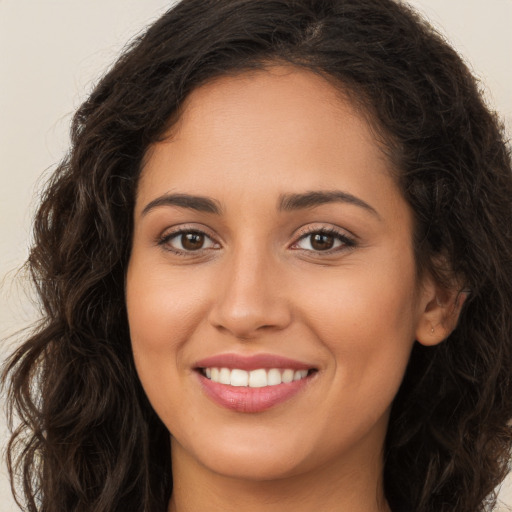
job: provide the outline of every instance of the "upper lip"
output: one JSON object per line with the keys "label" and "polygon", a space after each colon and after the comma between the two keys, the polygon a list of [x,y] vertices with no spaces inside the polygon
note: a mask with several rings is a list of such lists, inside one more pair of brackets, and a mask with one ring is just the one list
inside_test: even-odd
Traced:
{"label": "upper lip", "polygon": [[226,353],[224,354],[219,354],[202,359],[196,362],[194,368],[219,368],[240,369],[248,371],[264,368],[264,369],[279,368],[283,369],[304,370],[314,369],[313,365],[285,357],[273,354],[242,355],[234,353]]}

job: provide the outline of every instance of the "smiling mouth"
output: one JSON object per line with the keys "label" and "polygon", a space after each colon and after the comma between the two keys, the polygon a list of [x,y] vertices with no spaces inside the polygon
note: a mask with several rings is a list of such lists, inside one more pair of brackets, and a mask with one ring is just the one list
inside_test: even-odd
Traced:
{"label": "smiling mouth", "polygon": [[193,367],[198,378],[199,384],[205,395],[215,403],[223,408],[239,413],[259,413],[284,403],[309,390],[319,373],[319,368],[305,362],[274,354],[263,353],[248,355],[233,353],[221,353],[197,361]]}
{"label": "smiling mouth", "polygon": [[316,380],[317,369],[300,368],[298,369],[273,367],[246,369],[210,366],[196,367],[196,373],[199,377],[199,382],[205,394],[218,405],[226,409],[239,413],[259,413],[285,402],[310,388],[309,384]]}
{"label": "smiling mouth", "polygon": [[317,370],[314,369],[304,369],[296,370],[289,368],[285,369],[275,368],[260,368],[249,371],[236,368],[231,369],[224,367],[207,367],[205,368],[198,368],[198,371],[205,377],[213,382],[234,387],[240,387],[259,388],[291,383],[305,379]]}

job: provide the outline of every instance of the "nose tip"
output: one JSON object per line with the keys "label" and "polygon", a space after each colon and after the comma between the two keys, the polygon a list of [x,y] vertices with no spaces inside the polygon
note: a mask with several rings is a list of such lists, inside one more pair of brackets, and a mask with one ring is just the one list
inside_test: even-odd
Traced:
{"label": "nose tip", "polygon": [[264,331],[279,330],[284,328],[286,324],[283,318],[278,318],[278,315],[262,311],[256,311],[253,306],[238,304],[236,307],[224,308],[221,313],[218,309],[216,315],[212,315],[211,322],[218,330],[227,332],[239,339],[244,340],[255,338]]}
{"label": "nose tip", "polygon": [[258,269],[251,266],[247,264],[234,269],[231,267],[230,276],[222,280],[224,284],[220,286],[211,309],[209,321],[215,328],[242,340],[252,339],[266,332],[274,330],[281,330],[287,327],[291,320],[290,306],[285,296],[283,288],[279,286],[279,282],[272,274],[269,267],[259,266]]}

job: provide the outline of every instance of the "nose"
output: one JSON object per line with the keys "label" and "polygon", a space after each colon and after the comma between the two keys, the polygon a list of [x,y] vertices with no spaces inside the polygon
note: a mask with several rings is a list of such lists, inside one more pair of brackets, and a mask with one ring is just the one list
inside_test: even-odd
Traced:
{"label": "nose", "polygon": [[210,325],[241,340],[253,339],[266,332],[284,330],[290,323],[292,318],[291,305],[279,275],[280,271],[276,262],[271,257],[256,253],[252,251],[247,251],[227,260],[217,278],[218,285],[209,316]]}

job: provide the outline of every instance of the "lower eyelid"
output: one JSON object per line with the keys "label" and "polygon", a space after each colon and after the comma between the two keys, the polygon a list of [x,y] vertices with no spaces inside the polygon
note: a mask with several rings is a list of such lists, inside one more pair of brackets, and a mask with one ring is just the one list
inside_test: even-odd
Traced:
{"label": "lower eyelid", "polygon": [[[292,247],[297,245],[301,240],[308,239],[306,238],[315,234],[321,234],[331,236],[335,238],[341,245],[337,247],[353,247],[357,244],[353,237],[351,237],[344,233],[330,228],[326,229],[318,228],[300,234],[293,243]],[[329,250],[323,251],[327,253]],[[315,251],[318,252],[323,252],[321,251]]]}
{"label": "lower eyelid", "polygon": [[186,234],[192,233],[201,235],[205,237],[208,241],[208,247],[201,248],[196,251],[180,249],[175,247],[168,249],[176,252],[187,253],[191,254],[195,252],[199,253],[201,250],[205,250],[220,247],[220,244],[211,236],[203,230],[190,228],[190,229],[185,228],[181,228],[174,231],[166,233],[158,238],[156,241],[158,246],[165,246],[170,244],[172,240]]}
{"label": "lower eyelid", "polygon": [[[302,250],[310,252],[314,252],[320,254],[327,254],[355,247],[357,244],[353,237],[348,236],[346,233],[330,228],[316,228],[302,233],[296,237],[294,242],[289,246],[291,249]],[[207,232],[203,230],[191,227],[182,227],[158,237],[156,241],[157,245],[164,246],[169,245],[173,239],[185,234],[190,233],[200,234],[207,239],[207,247],[202,247],[196,250],[181,249],[177,247],[171,247],[167,250],[185,254],[199,253],[203,250],[216,249],[220,248],[221,244]],[[335,238],[337,245],[332,248],[323,250],[313,249],[305,249],[297,246],[301,241],[315,234],[321,234],[331,236]]]}

